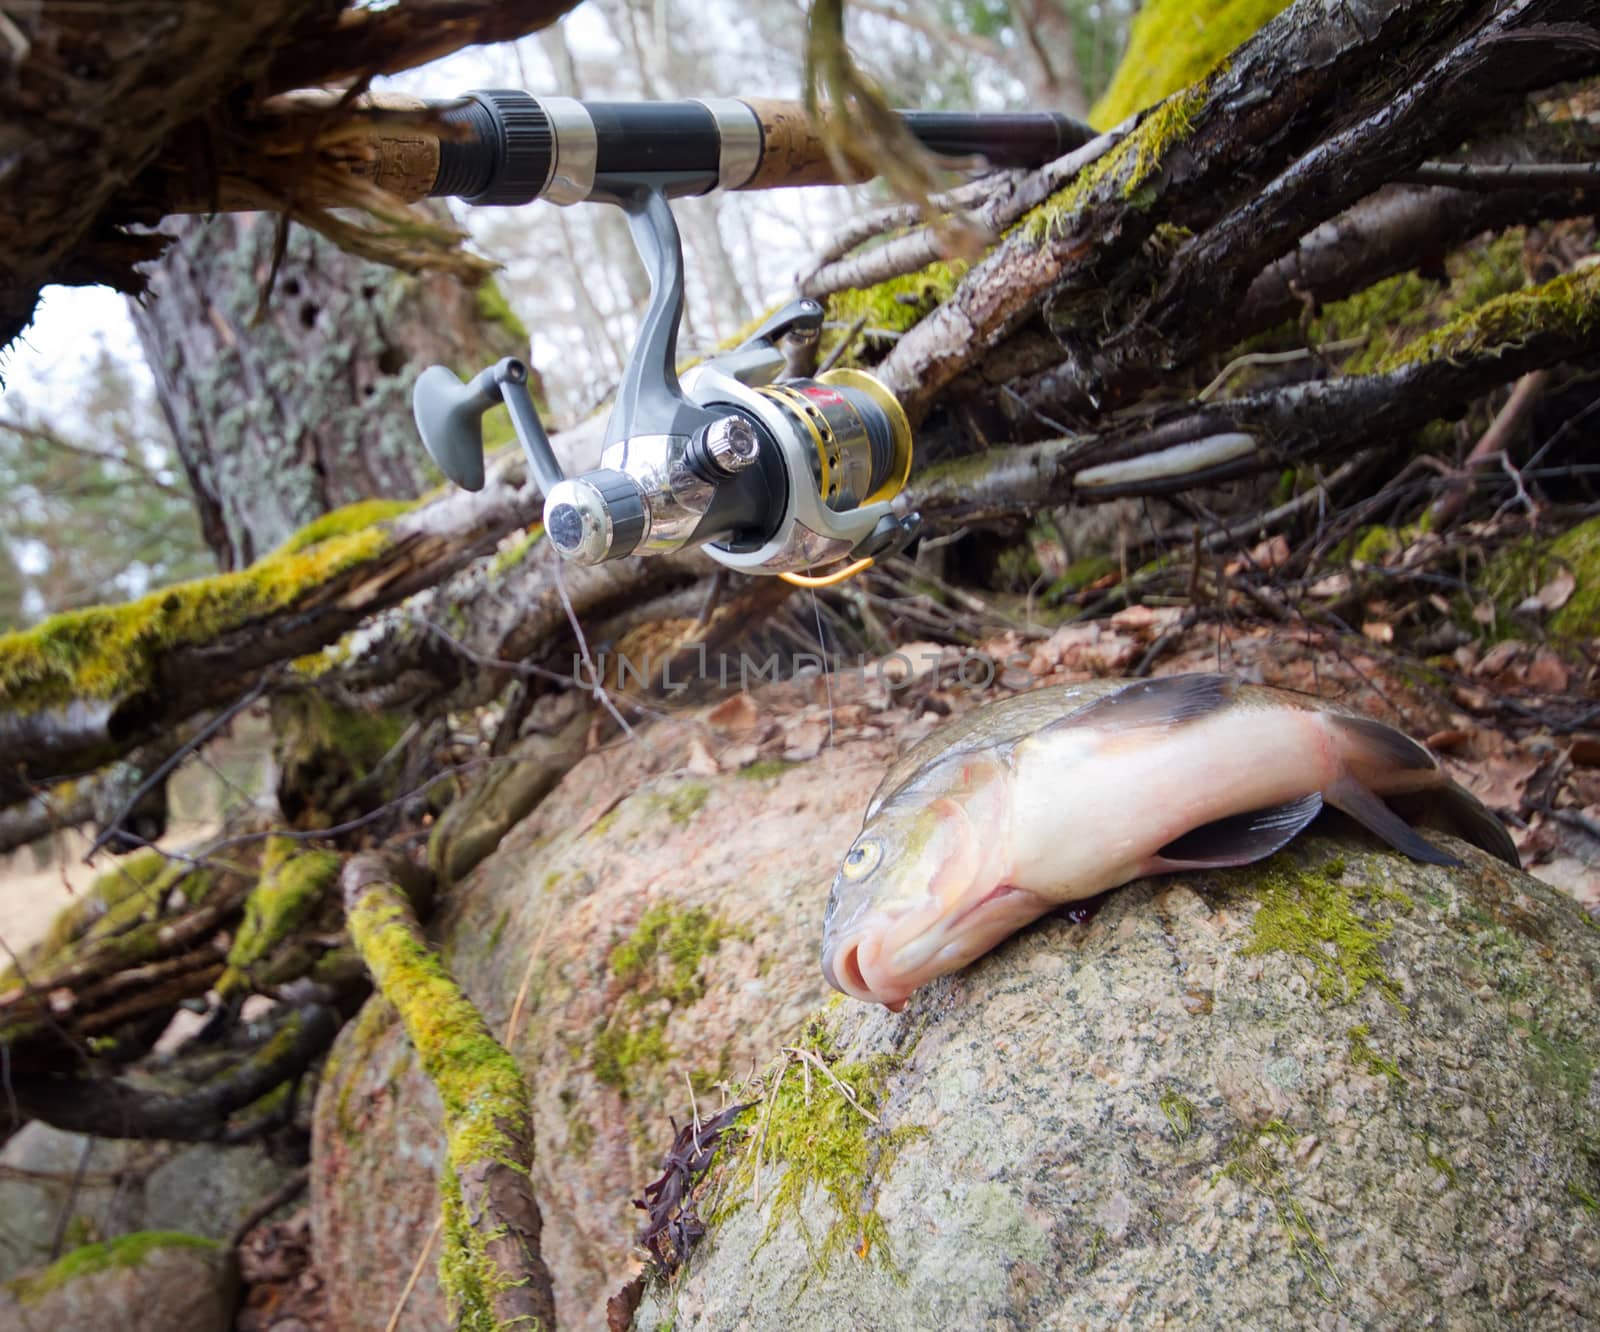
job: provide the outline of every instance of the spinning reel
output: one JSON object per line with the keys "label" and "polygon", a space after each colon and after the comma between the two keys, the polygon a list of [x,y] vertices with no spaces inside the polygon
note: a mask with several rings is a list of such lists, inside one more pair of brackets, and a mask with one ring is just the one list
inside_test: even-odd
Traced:
{"label": "spinning reel", "polygon": [[[562,556],[580,565],[697,546],[728,567],[811,583],[835,581],[910,543],[920,519],[891,509],[911,470],[912,437],[905,411],[882,382],[859,370],[835,369],[813,378],[783,379],[782,340],[815,341],[824,317],[820,303],[801,298],[780,309],[740,346],[677,375],[676,346],[684,299],[683,256],[669,199],[717,188],[763,188],[831,180],[827,157],[800,108],[792,104],[719,100],[657,104],[592,103],[492,90],[478,93],[452,112],[460,137],[442,141],[433,194],[455,194],[474,204],[517,204],[543,197],[562,204],[591,199],[621,207],[651,281],[651,296],[607,424],[599,467],[572,477],[563,475],[529,392],[527,365],[508,357],[464,383],[445,367],[430,367],[414,386],[414,415],[425,446],[448,478],[473,491],[485,484],[481,415],[503,401],[542,492],[546,535]],[[981,153],[997,165],[1044,160],[1088,138],[1089,130],[1052,113],[989,117],[910,112],[906,125],[936,152]],[[828,577],[810,580],[802,572],[831,567]]]}
{"label": "spinning reel", "polygon": [[651,282],[651,297],[617,392],[598,469],[567,478],[556,459],[529,391],[527,366],[515,357],[503,360],[464,384],[444,366],[430,367],[418,380],[414,395],[415,418],[424,443],[446,477],[471,490],[484,484],[481,415],[503,401],[543,494],[546,535],[561,556],[581,565],[696,546],[730,567],[751,572],[791,573],[883,555],[910,542],[918,519],[893,515],[889,503],[909,475],[913,445],[906,414],[888,390],[863,371],[833,370],[816,379],[778,380],[786,362],[779,345],[786,336],[808,342],[819,335],[824,311],[818,302],[800,299],[780,309],[737,349],[693,367],[680,383],[675,351],[684,300],[683,257],[668,196],[703,189],[703,181],[668,171],[642,171],[627,177],[597,178],[589,196],[623,207]]}

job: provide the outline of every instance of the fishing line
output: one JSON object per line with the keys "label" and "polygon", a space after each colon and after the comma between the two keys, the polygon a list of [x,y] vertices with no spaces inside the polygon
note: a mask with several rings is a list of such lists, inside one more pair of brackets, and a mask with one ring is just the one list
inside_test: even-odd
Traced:
{"label": "fishing line", "polygon": [[822,655],[822,674],[828,711],[829,740],[828,749],[835,749],[834,720],[834,712],[831,688],[831,669],[823,622],[820,613],[820,606],[815,586],[807,589],[811,599],[819,645]]}

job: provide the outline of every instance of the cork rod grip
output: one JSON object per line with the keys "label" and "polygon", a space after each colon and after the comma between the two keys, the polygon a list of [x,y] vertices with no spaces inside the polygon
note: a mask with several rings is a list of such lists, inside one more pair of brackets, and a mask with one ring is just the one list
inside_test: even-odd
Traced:
{"label": "cork rod grip", "polygon": [[[437,176],[440,162],[439,126],[427,123],[428,103],[405,94],[384,92],[361,97],[355,106],[372,114],[351,124],[347,131],[324,138],[309,157],[306,144],[318,136],[316,115],[337,101],[337,94],[308,92],[285,95],[270,105],[279,122],[241,153],[228,146],[213,158],[214,145],[184,144],[168,161],[158,164],[165,213],[274,209],[291,194],[298,204],[317,206],[349,206],[360,202],[338,186],[341,175],[360,179],[408,203],[427,198]],[[322,169],[307,171],[310,162]]]}
{"label": "cork rod grip", "polygon": [[822,137],[810,120],[804,105],[798,102],[764,99],[741,99],[755,114],[761,126],[763,138],[760,162],[754,175],[739,188],[747,190],[862,182],[877,174],[869,167],[856,162],[854,171],[842,180],[830,160]]}

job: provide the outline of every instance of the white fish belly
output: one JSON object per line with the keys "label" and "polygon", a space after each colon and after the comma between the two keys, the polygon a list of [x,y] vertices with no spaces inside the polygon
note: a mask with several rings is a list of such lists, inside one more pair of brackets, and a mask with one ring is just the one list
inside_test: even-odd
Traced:
{"label": "white fish belly", "polygon": [[1319,713],[1294,709],[1232,709],[1169,729],[1143,728],[1121,732],[1068,728],[1025,741],[1015,750],[1012,790],[1014,873],[1008,882],[1058,901],[1077,900],[1129,881],[1161,847],[1194,828],[1219,818],[1280,804],[1326,788],[1339,774],[1341,763]]}

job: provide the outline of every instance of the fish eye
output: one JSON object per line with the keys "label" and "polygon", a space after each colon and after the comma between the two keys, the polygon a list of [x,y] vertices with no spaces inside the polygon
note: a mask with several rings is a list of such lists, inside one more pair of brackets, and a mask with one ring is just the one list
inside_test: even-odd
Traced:
{"label": "fish eye", "polygon": [[845,878],[858,881],[870,874],[879,864],[882,854],[882,844],[875,839],[861,839],[848,853],[843,863],[842,871]]}

